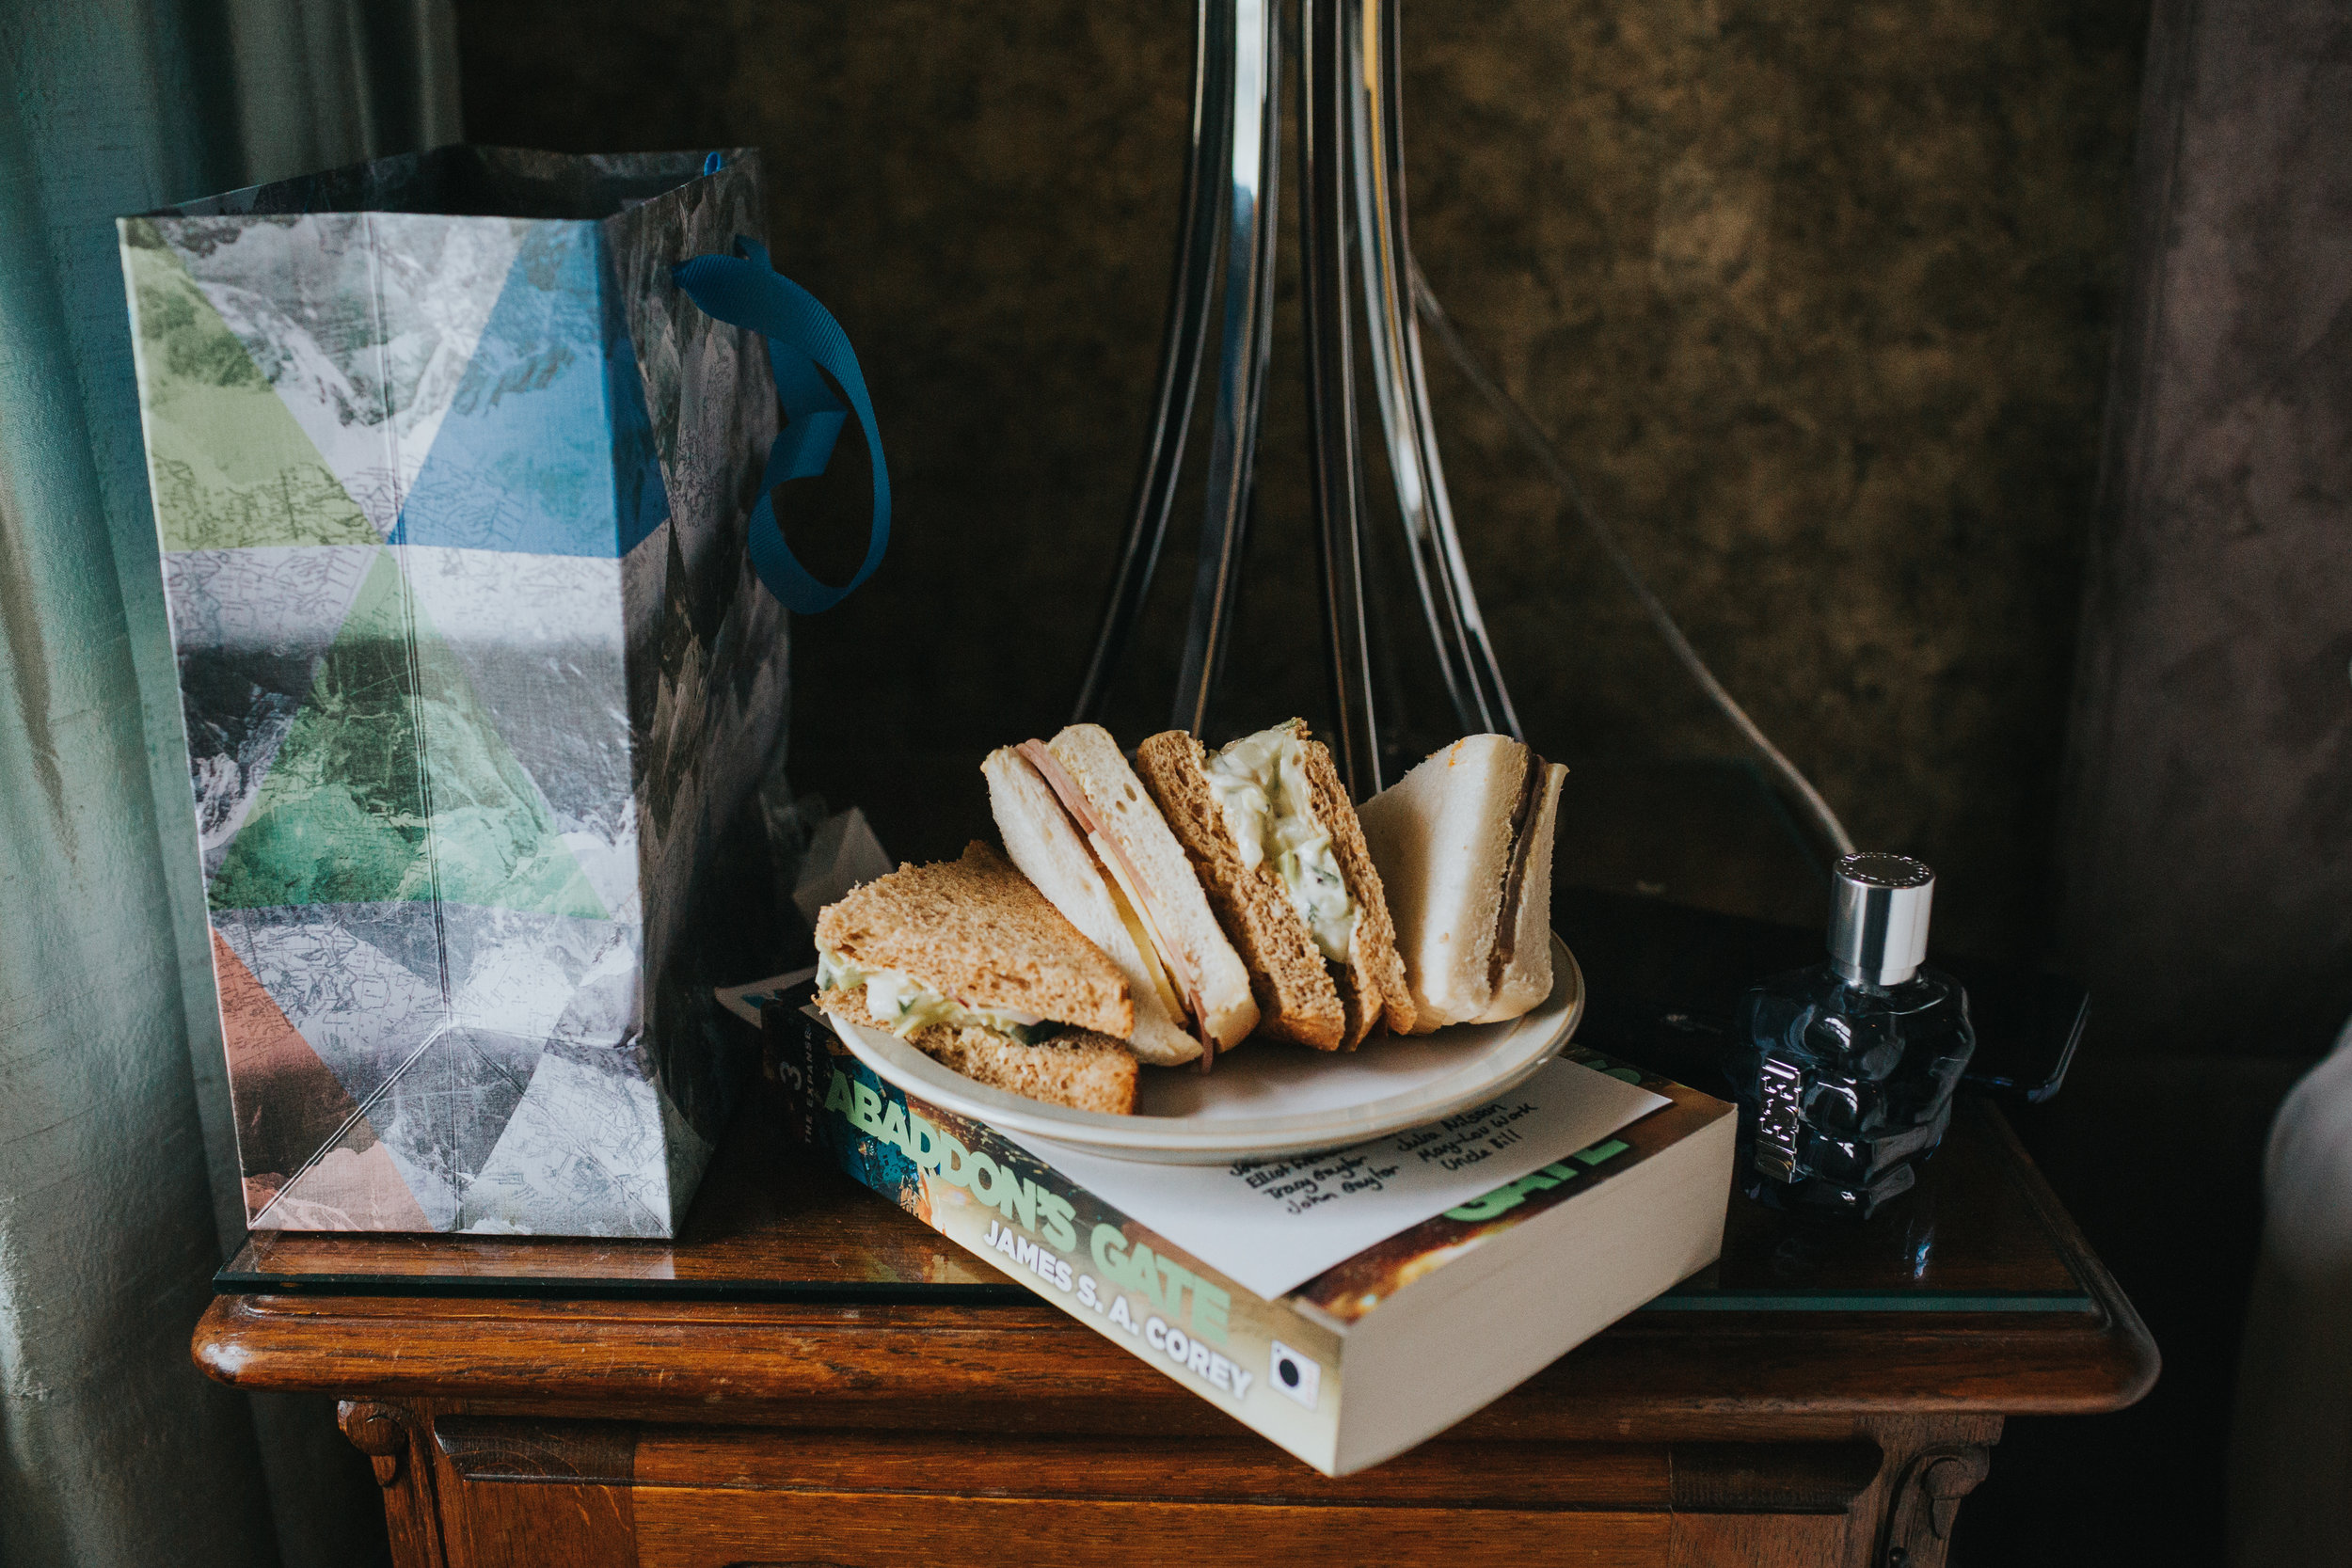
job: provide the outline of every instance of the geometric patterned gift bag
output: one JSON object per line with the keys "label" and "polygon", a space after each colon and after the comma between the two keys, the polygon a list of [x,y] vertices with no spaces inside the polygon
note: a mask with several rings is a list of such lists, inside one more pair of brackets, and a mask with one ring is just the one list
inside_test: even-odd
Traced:
{"label": "geometric patterned gift bag", "polygon": [[119,223],[149,467],[166,571],[248,1222],[255,1227],[672,1236],[736,1098],[745,1044],[722,1020],[710,986],[749,972],[744,933],[786,933],[741,876],[717,908],[718,868],[781,744],[787,705],[786,613],[751,559],[781,442],[767,341],[703,312],[671,277],[678,264],[765,232],[755,153],[576,157],[456,146],[212,198]]}

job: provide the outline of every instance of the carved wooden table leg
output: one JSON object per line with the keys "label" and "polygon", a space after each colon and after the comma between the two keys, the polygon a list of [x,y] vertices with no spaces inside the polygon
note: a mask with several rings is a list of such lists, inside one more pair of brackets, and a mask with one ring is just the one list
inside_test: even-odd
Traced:
{"label": "carved wooden table leg", "polygon": [[1991,1455],[1988,1447],[1970,1443],[1947,1443],[1923,1448],[1911,1457],[1895,1486],[1877,1558],[1878,1568],[1944,1568],[1961,1501],[1989,1475]]}
{"label": "carved wooden table leg", "polygon": [[370,1400],[339,1401],[339,1423],[346,1437],[370,1459],[379,1484],[385,1489],[385,1508],[395,1562],[399,1568],[443,1568],[448,1561],[442,1540],[433,1478],[434,1473],[425,1421],[405,1403]]}

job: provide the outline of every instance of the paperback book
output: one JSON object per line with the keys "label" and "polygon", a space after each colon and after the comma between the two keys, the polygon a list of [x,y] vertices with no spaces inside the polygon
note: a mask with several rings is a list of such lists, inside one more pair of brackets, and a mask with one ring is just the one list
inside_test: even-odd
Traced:
{"label": "paperback book", "polygon": [[[804,1136],[856,1180],[1325,1474],[1344,1475],[1382,1462],[1471,1414],[1615,1320],[1713,1261],[1720,1250],[1732,1169],[1733,1107],[1573,1046],[1538,1073],[1562,1075],[1393,1142],[1406,1155],[1370,1147],[1256,1166],[1226,1167],[1222,1184],[1186,1180],[1177,1224],[1161,1196],[1154,1227],[1097,1189],[1140,1193],[1136,1175],[1037,1140],[1020,1140],[902,1093],[847,1053],[821,1014],[774,1008],[770,1020],[787,1022],[786,1080],[797,1079]],[[1259,1225],[1270,1188],[1338,1194],[1405,1176],[1398,1166],[1425,1163],[1447,1205],[1291,1285],[1268,1270],[1263,1241],[1222,1243],[1220,1218],[1230,1211],[1237,1237]],[[1488,1188],[1458,1181],[1484,1155],[1597,1125],[1615,1130]],[[1298,1209],[1297,1226],[1323,1224],[1311,1201]],[[1615,1109],[1596,1124],[1595,1102]]]}

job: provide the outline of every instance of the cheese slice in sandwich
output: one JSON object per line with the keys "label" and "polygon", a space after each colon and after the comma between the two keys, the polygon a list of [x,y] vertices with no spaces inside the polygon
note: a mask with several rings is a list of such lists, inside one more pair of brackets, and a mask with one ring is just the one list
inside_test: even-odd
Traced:
{"label": "cheese slice in sandwich", "polygon": [[1549,921],[1553,842],[1560,791],[1567,771],[1506,736],[1470,736],[1434,754],[1359,809],[1361,825],[1389,896],[1422,1033],[1455,1022],[1498,1021],[1521,1016],[1549,995],[1553,982]]}
{"label": "cheese slice in sandwich", "polygon": [[900,867],[822,910],[817,925],[818,1006],[848,1022],[894,1033],[951,1069],[993,1088],[1082,1109],[1132,1114],[1137,1065],[1123,1041],[1134,1029],[1136,1008],[1126,978],[1016,868],[985,844],[973,842],[959,861]]}
{"label": "cheese slice in sandwich", "polygon": [[1260,1033],[1324,1049],[1353,1048],[1381,1026],[1399,1034],[1411,1029],[1414,1014],[1378,874],[1328,752],[1295,720],[1207,753],[1193,736],[1175,730],[1148,738],[1137,750],[1135,768],[1190,859],[1217,915],[1244,959],[1262,1015]]}
{"label": "cheese slice in sandwich", "polygon": [[1136,1012],[1129,1047],[1141,1061],[1164,1066],[1209,1058],[1247,1037],[1260,1018],[1246,969],[1216,921],[1191,863],[1107,730],[1087,723],[1067,727],[1048,742],[1031,741],[996,751],[982,763],[994,816],[1010,858],[1057,909],[1109,957],[1129,981]]}

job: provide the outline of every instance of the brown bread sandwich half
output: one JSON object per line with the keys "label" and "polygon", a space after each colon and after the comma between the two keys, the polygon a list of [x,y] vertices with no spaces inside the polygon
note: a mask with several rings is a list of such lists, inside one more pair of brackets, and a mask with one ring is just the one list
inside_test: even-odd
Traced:
{"label": "brown bread sandwich half", "polygon": [[1261,1013],[1260,1033],[1324,1049],[1354,1048],[1378,1028],[1408,1033],[1415,1016],[1379,877],[1328,751],[1296,719],[1207,753],[1195,737],[1179,730],[1153,736],[1138,747],[1135,768],[1190,859],[1211,903],[1247,966]]}
{"label": "brown bread sandwich half", "polygon": [[897,1035],[954,1071],[1009,1093],[1085,1110],[1132,1115],[1136,1102],[1136,1061],[1122,1041],[1134,1029],[1135,1008],[1129,985],[1113,962],[1069,923],[1021,873],[993,849],[976,840],[958,861],[911,865],[861,886],[821,911],[817,925],[818,1006],[844,1022]]}
{"label": "brown bread sandwich half", "polygon": [[1127,976],[1135,999],[1136,1022],[1128,1045],[1140,1061],[1162,1066],[1206,1058],[1246,1037],[1260,1021],[1248,973],[1213,912],[1190,862],[1109,733],[1095,724],[1069,725],[1052,739],[999,749],[983,762],[993,812],[1010,858],[1048,899]]}

